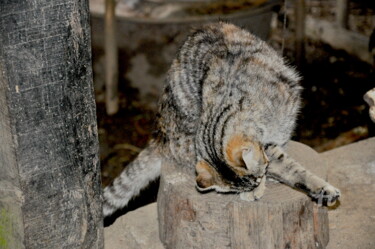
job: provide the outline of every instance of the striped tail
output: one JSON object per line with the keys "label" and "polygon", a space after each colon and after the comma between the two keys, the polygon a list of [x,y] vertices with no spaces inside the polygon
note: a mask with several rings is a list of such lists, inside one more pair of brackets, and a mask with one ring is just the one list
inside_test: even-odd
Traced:
{"label": "striped tail", "polygon": [[146,188],[149,184],[160,176],[161,166],[161,156],[156,143],[152,141],[144,150],[142,150],[135,160],[131,162],[115,180],[109,186],[105,187],[103,195],[104,199],[103,206],[103,211],[104,217],[108,217],[116,211],[128,205],[129,201],[138,195],[142,189]]}

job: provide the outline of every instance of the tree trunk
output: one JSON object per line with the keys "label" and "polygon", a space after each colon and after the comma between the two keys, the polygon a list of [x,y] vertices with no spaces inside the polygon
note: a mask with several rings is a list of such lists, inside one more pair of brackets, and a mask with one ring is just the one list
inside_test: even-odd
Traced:
{"label": "tree trunk", "polygon": [[13,1],[1,1],[0,16],[1,23],[0,30],[0,209],[0,248],[91,248],[103,248],[100,174],[99,168],[96,114],[92,82],[89,13],[87,0],[60,0],[44,1],[17,0]]}
{"label": "tree trunk", "polygon": [[[182,171],[170,162],[164,162],[158,198],[159,232],[161,240],[167,249],[200,248],[256,249],[289,248],[301,249],[308,248],[325,248],[329,241],[328,228],[328,216],[326,208],[319,208],[305,195],[282,184],[267,182],[267,191],[261,200],[254,202],[241,201],[238,195],[230,194],[218,194],[214,192],[203,194],[198,193],[194,186],[194,175]],[[317,162],[311,156],[304,160],[309,161],[311,166]],[[307,156],[304,152],[299,157]]]}

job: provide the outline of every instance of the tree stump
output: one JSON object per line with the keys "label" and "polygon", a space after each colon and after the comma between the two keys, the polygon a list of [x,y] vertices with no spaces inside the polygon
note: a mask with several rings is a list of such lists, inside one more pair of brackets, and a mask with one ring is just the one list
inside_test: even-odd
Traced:
{"label": "tree stump", "polygon": [[[181,170],[175,165],[164,161],[158,199],[158,210],[160,238],[166,249],[193,248],[217,249],[226,248],[266,249],[275,248],[325,248],[329,241],[328,216],[326,208],[319,207],[314,203],[306,195],[283,184],[267,181],[267,191],[261,200],[254,202],[248,202],[241,200],[237,194],[220,194],[213,192],[202,194],[195,189],[195,175]],[[323,168],[317,153],[310,148],[293,142],[289,147],[289,153],[297,160],[309,168],[316,166]],[[320,177],[326,173],[321,171]]]}

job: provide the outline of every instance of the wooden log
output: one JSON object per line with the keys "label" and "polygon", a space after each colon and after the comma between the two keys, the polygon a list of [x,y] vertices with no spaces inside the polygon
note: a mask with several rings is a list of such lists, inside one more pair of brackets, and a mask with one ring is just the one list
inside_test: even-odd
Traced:
{"label": "wooden log", "polygon": [[100,171],[98,153],[98,144],[96,114],[92,82],[89,14],[88,0],[62,0],[40,1],[16,0],[18,1],[1,1],[0,18],[0,125],[0,248],[25,248],[29,249],[58,248],[81,248],[94,249],[103,247]]}
{"label": "wooden log", "polygon": [[[237,194],[220,194],[213,192],[203,194],[196,192],[193,174],[181,171],[177,166],[169,162],[164,162],[158,198],[158,211],[160,238],[166,249],[193,248],[261,249],[284,248],[296,249],[313,248],[325,248],[329,241],[328,226],[328,216],[326,208],[319,207],[304,194],[278,183],[267,182],[267,191],[261,200],[254,202],[241,201]],[[299,146],[296,150],[294,145],[295,153],[288,152],[301,162],[310,166],[323,165],[316,153],[309,148]]]}

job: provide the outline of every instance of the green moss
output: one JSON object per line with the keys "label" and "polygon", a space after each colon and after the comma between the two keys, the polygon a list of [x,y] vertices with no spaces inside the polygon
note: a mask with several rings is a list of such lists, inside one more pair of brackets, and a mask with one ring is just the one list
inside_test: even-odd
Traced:
{"label": "green moss", "polygon": [[10,216],[8,212],[5,208],[1,208],[0,211],[0,249],[4,249],[9,248],[10,244],[11,243],[9,243],[12,238],[12,232],[13,228],[12,223]]}

